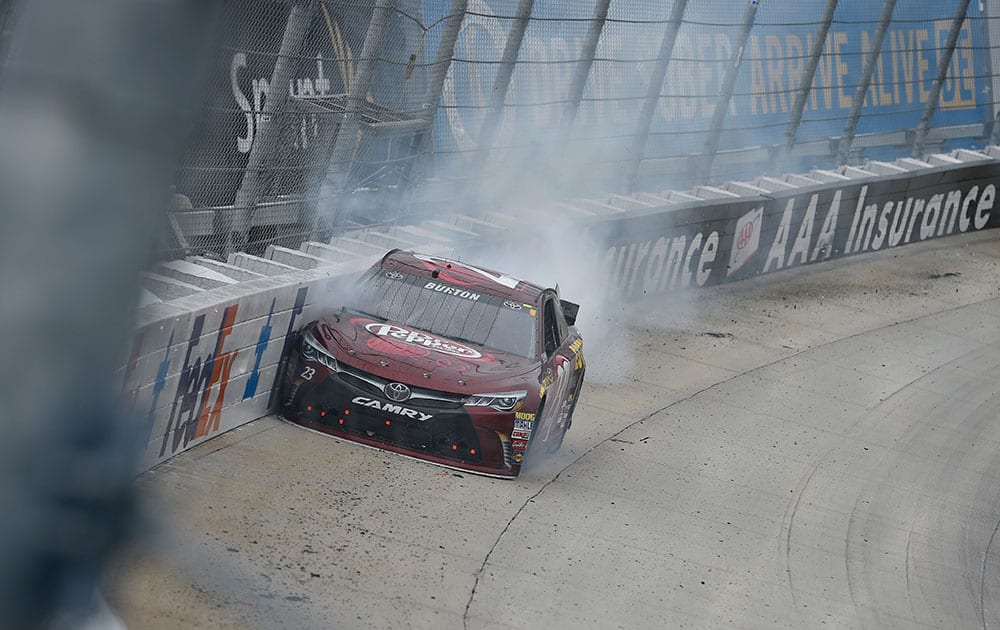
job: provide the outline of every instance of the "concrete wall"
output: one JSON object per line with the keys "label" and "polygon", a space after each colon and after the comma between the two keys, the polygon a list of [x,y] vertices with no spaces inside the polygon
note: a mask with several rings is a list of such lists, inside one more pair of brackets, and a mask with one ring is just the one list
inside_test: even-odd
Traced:
{"label": "concrete wall", "polygon": [[[574,226],[562,237],[572,241],[574,228],[600,238],[597,260],[601,265],[592,278],[598,293],[630,300],[664,291],[738,280],[803,264],[869,251],[849,244],[863,209],[874,200],[900,210],[915,197],[929,208],[936,193],[944,204],[947,191],[978,191],[966,211],[977,212],[984,189],[1000,181],[1000,164],[992,147],[987,154],[960,150],[949,156],[930,156],[927,162],[871,163],[866,170],[847,166],[838,173],[814,172],[811,177],[760,178],[753,183],[731,183],[719,188],[574,201],[497,216],[474,217],[456,216],[415,227],[376,228],[350,237],[338,236],[326,244],[305,243],[302,247],[331,258],[310,255],[297,262],[307,269],[243,254],[232,256],[228,263],[191,259],[214,273],[200,275],[194,268],[162,268],[164,275],[143,286],[161,300],[143,305],[131,352],[120,372],[122,399],[135,416],[143,447],[141,469],[148,469],[199,443],[267,414],[272,388],[289,333],[315,318],[323,306],[334,306],[347,283],[381,256],[389,246],[413,247],[429,254],[446,255],[457,252],[484,257],[487,248],[526,247],[542,223]],[[993,208],[994,187],[985,221],[969,223],[977,230],[1000,226],[1000,211]],[[202,286],[177,280],[188,288],[181,297],[174,297],[177,286],[165,282],[178,274],[190,279],[216,278]],[[659,279],[660,270],[670,267],[672,276],[705,279],[679,286]],[[955,221],[949,229],[931,230],[933,238],[970,230]],[[842,203],[844,219],[830,227],[831,208]],[[666,245],[684,242],[688,250],[673,258]],[[829,247],[818,247],[824,230],[831,232]],[[240,281],[228,284],[218,282],[218,272]],[[799,256],[794,256],[799,242],[808,242]],[[719,193],[722,189],[741,192],[731,197]],[[752,253],[737,252],[752,241]],[[654,282],[654,291],[641,282]],[[698,242],[698,258],[691,251]]]}

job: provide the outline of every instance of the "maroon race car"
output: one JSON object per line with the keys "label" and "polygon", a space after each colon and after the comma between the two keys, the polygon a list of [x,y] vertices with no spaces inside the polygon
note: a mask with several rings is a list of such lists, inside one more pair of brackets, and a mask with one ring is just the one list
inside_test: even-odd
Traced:
{"label": "maroon race car", "polygon": [[302,329],[289,357],[280,382],[282,409],[285,419],[335,436],[454,468],[499,477],[517,477],[528,453],[553,452],[560,448],[582,386],[585,368],[581,337],[574,325],[579,306],[560,300],[556,291],[456,261],[393,250],[361,277],[351,305],[326,314]]}

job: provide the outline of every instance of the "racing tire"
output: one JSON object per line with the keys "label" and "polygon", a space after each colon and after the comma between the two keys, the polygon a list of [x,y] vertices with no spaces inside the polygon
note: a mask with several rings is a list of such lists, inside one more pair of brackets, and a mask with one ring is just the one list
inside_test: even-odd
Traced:
{"label": "racing tire", "polygon": [[547,453],[553,454],[559,451],[561,447],[566,434],[572,425],[572,420],[582,387],[584,374],[582,371],[574,389],[572,402],[567,414],[564,426],[556,443],[547,449]]}
{"label": "racing tire", "polygon": [[539,403],[535,413],[536,420],[535,424],[532,428],[531,434],[529,437],[528,443],[525,449],[524,458],[522,465],[522,469],[526,466],[529,461],[535,442],[536,433],[541,425],[542,412],[543,412],[546,399],[543,397]]}

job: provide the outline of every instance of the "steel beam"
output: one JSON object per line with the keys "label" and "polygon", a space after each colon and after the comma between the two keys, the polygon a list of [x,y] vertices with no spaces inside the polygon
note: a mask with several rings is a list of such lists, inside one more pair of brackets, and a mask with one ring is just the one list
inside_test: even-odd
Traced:
{"label": "steel beam", "polygon": [[807,100],[813,88],[815,76],[824,50],[827,38],[838,5],[840,0],[827,0],[812,49],[797,92],[790,119],[784,134],[784,140],[779,150],[774,166],[774,173],[783,173],[789,156],[796,142],[798,130],[801,124]]}
{"label": "steel beam", "polygon": [[597,0],[581,53],[581,58],[576,66],[562,120],[562,125],[567,132],[574,124],[590,74],[592,68],[597,47],[606,22],[611,0]]}
{"label": "steel beam", "polygon": [[377,0],[368,27],[355,74],[350,79],[345,108],[329,157],[321,162],[321,173],[331,171],[328,176],[322,178],[322,184],[316,192],[318,196],[314,204],[313,231],[314,239],[320,231],[323,224],[332,225],[337,211],[337,204],[347,185],[353,157],[358,148],[361,119],[365,109],[367,97],[373,82],[379,54],[383,46],[390,16],[394,8],[395,0]]}
{"label": "steel beam", "polygon": [[423,121],[423,131],[414,138],[415,153],[414,164],[409,173],[409,193],[413,193],[413,184],[422,177],[430,160],[426,155],[432,151],[433,127],[440,104],[447,75],[450,69],[459,35],[467,12],[468,0],[452,0],[444,31],[429,73],[428,86],[424,96],[418,118]]}
{"label": "steel beam", "polygon": [[695,175],[697,182],[707,182],[711,174],[728,110],[744,56],[745,48],[754,24],[761,0],[748,0],[735,46],[724,76],[720,92],[720,96],[715,108],[710,128]]}
{"label": "steel beam", "polygon": [[872,78],[879,58],[881,54],[885,36],[891,23],[893,14],[896,4],[896,0],[885,0],[872,45],[872,49],[866,57],[860,81],[855,93],[851,111],[847,120],[838,145],[837,156],[837,163],[841,165],[846,164],[849,158],[857,128],[867,95],[870,89]]}
{"label": "steel beam", "polygon": [[503,111],[508,91],[526,31],[529,23],[535,0],[520,0],[517,9],[505,46],[494,84],[490,109],[487,113],[481,129],[478,145],[479,156],[477,161],[480,167],[486,164],[492,149],[495,135],[503,116]]}
{"label": "steel beam", "polygon": [[280,141],[281,129],[281,114],[286,110],[289,98],[288,85],[295,71],[306,33],[309,28],[315,7],[313,0],[305,0],[291,5],[263,109],[258,118],[257,130],[241,183],[234,200],[235,224],[227,229],[226,254],[245,249],[254,212],[264,193],[264,172],[272,162]]}
{"label": "steel beam", "polygon": [[659,102],[672,55],[689,0],[674,0],[667,26],[661,45],[657,61],[653,69],[634,138],[631,147],[631,162],[627,184],[627,189],[631,191],[637,188],[642,159],[656,108]]}
{"label": "steel beam", "polygon": [[948,73],[957,43],[959,35],[967,15],[970,0],[959,0],[953,20],[946,40],[944,54],[939,57],[937,72],[931,89],[928,103],[917,128],[913,151],[915,157],[920,158],[924,156],[928,136],[934,115],[939,106],[942,89]]}

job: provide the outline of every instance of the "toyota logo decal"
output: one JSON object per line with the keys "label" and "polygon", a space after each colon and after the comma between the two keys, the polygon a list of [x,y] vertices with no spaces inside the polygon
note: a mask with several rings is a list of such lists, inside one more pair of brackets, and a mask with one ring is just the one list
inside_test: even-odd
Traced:
{"label": "toyota logo decal", "polygon": [[386,385],[384,389],[384,392],[387,398],[395,402],[403,402],[409,399],[411,395],[411,390],[407,385],[393,382]]}

